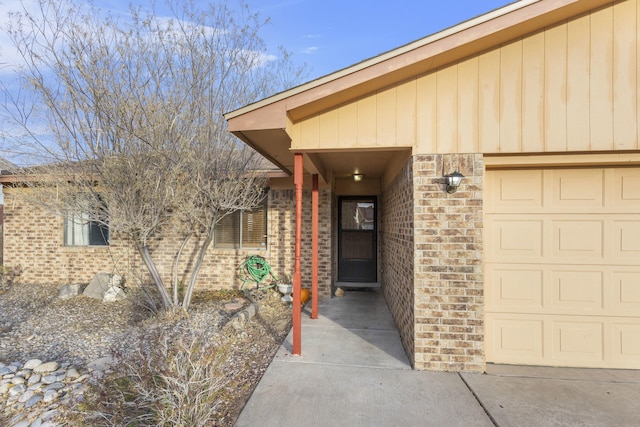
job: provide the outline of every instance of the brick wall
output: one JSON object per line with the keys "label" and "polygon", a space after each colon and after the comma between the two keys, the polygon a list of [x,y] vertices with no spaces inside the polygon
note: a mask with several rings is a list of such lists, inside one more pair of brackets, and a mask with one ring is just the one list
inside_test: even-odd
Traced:
{"label": "brick wall", "polygon": [[[295,190],[278,190],[270,192],[269,211],[269,246],[270,250],[269,261],[272,266],[278,273],[285,272],[292,275],[295,259]],[[331,262],[331,204],[332,196],[330,190],[319,190],[319,275],[318,284],[320,296],[330,296],[332,279]],[[301,253],[302,287],[311,288],[311,271],[312,241],[311,237],[312,221],[311,191],[303,191],[303,200],[302,249]]]}
{"label": "brick wall", "polygon": [[[25,189],[5,189],[5,266],[21,266],[23,273],[19,281],[26,283],[47,283],[51,284],[86,283],[98,272],[116,272],[125,275],[127,280],[146,279],[146,272],[136,251],[115,233],[111,233],[111,245],[107,247],[68,247],[63,245],[63,220],[29,204],[17,193]],[[295,234],[295,202],[292,190],[272,190],[269,194],[268,217],[268,246],[266,250],[254,249],[243,250],[210,248],[204,260],[196,288],[219,289],[238,288],[242,282],[236,277],[237,268],[248,255],[263,255],[272,266],[276,275],[292,272]],[[329,295],[331,282],[330,259],[331,254],[330,225],[331,193],[323,190],[320,194],[320,242],[319,295]],[[161,241],[151,245],[151,251],[163,279],[169,283],[172,271],[172,261],[180,243],[179,236],[165,235]],[[304,195],[303,249],[302,254],[303,286],[311,287],[311,195],[307,191]],[[185,273],[195,257],[195,242],[186,247],[183,254],[179,278],[184,281],[187,277]]]}
{"label": "brick wall", "polygon": [[414,306],[414,230],[413,169],[411,159],[383,194],[381,200],[381,222],[380,243],[382,270],[382,284],[385,298],[399,330],[402,342],[410,360],[414,361],[415,331]]}
{"label": "brick wall", "polygon": [[3,264],[8,267],[21,267],[22,274],[19,280],[26,283],[47,283],[56,284],[88,282],[97,272],[125,273],[134,254],[116,239],[111,247],[68,247],[63,245],[63,221],[61,217],[48,214],[41,209],[27,203],[17,192],[29,190],[4,188],[5,207]]}
{"label": "brick wall", "polygon": [[[482,244],[483,240],[483,169],[482,154],[461,154],[457,155],[418,155],[413,158],[415,212],[414,216],[415,238],[415,369],[453,371],[481,371],[485,370],[484,353],[483,274]],[[442,183],[443,173],[451,173],[458,168],[465,177],[459,190],[453,194],[446,193]]]}

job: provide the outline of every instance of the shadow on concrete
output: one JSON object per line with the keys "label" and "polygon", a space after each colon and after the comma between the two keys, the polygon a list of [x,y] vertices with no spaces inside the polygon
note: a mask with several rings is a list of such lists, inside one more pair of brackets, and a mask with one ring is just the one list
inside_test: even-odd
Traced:
{"label": "shadow on concrete", "polygon": [[344,297],[324,298],[319,301],[319,319],[311,319],[311,303],[306,304],[302,314],[302,355],[292,357],[292,333],[289,334],[276,357],[289,359],[293,362],[306,363],[317,363],[331,365],[389,368],[410,370],[411,366],[401,343],[399,334],[380,288],[360,288],[346,291]]}

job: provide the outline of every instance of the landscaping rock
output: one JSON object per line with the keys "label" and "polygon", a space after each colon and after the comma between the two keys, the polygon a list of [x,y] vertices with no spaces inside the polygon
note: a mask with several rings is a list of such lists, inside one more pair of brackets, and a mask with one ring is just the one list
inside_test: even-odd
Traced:
{"label": "landscaping rock", "polygon": [[112,275],[108,273],[99,273],[95,275],[87,287],[83,290],[83,295],[91,298],[98,299],[102,300],[106,292],[109,288]]}
{"label": "landscaping rock", "polygon": [[56,362],[46,362],[48,363],[43,363],[34,367],[33,370],[34,373],[38,373],[53,372],[57,370],[59,366],[60,365]]}
{"label": "landscaping rock", "polygon": [[[4,407],[0,402],[0,413],[4,412],[7,415],[14,415],[9,424],[14,427],[21,425],[32,427],[43,426],[59,426],[63,424],[53,422],[52,419],[59,413],[55,407],[65,399],[68,400],[67,405],[74,401],[82,401],[84,393],[88,390],[88,383],[99,374],[99,369],[106,367],[107,358],[92,365],[92,375],[84,373],[80,376],[77,368],[69,365],[43,377],[38,374],[31,374],[26,365],[32,366],[36,363],[32,359],[23,366],[16,363],[11,365],[19,369],[20,375],[10,373],[0,377],[0,382],[5,387],[0,387],[0,401],[6,402]],[[49,372],[60,366],[57,362],[39,363],[34,369],[43,369]],[[30,386],[28,389],[23,383],[14,381],[15,378],[25,379],[22,375],[28,376]],[[51,383],[49,381],[56,378],[59,380]]]}
{"label": "landscaping rock", "polygon": [[114,366],[116,362],[114,358],[107,356],[92,361],[92,362],[88,363],[87,368],[93,371],[103,371],[108,369]]}
{"label": "landscaping rock", "polygon": [[66,284],[59,289],[58,294],[58,298],[62,299],[66,299],[74,297],[82,294],[86,287],[86,284]]}
{"label": "landscaping rock", "polygon": [[123,289],[116,286],[110,286],[106,292],[105,293],[103,298],[103,302],[112,302],[120,300],[121,300],[127,297]]}
{"label": "landscaping rock", "polygon": [[[120,295],[119,291],[113,290],[116,288],[121,290],[123,289],[124,281],[122,276],[117,274],[102,273],[98,273],[91,281],[88,286],[84,289],[83,294],[84,295],[94,299],[105,300],[105,295],[109,293],[109,300],[114,302],[116,295]],[[121,295],[125,295],[123,291]]]}
{"label": "landscaping rock", "polygon": [[36,366],[41,365],[43,362],[39,359],[31,359],[25,363],[24,368],[25,369],[33,370]]}

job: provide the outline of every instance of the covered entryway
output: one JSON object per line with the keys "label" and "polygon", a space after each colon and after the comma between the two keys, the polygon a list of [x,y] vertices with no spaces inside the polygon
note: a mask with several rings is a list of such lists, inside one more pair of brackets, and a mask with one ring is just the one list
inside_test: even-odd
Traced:
{"label": "covered entryway", "polygon": [[361,197],[351,196],[349,197],[340,197],[338,204],[338,282],[344,283],[348,286],[368,286],[377,285],[377,197]]}
{"label": "covered entryway", "polygon": [[562,366],[612,368],[640,368],[640,167],[604,167],[586,166],[582,167],[546,167],[488,170],[486,174],[485,240],[486,362]]}

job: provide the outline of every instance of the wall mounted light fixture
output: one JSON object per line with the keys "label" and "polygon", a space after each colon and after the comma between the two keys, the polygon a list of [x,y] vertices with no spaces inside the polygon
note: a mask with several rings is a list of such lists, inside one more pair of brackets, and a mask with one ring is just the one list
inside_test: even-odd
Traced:
{"label": "wall mounted light fixture", "polygon": [[450,194],[455,193],[460,185],[462,180],[465,177],[458,170],[452,173],[444,176],[445,180],[445,191]]}
{"label": "wall mounted light fixture", "polygon": [[354,173],[353,176],[353,178],[355,182],[359,182],[362,181],[363,177],[363,174],[359,173]]}

